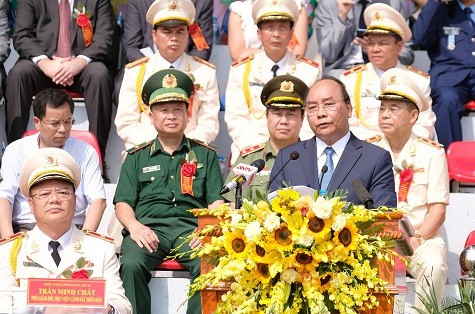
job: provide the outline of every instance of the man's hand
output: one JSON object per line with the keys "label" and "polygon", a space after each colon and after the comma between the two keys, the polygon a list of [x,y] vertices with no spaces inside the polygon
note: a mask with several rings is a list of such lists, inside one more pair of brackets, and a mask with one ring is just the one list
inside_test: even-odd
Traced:
{"label": "man's hand", "polygon": [[151,253],[157,251],[159,242],[160,242],[157,236],[153,230],[137,221],[128,229],[130,233],[131,239],[135,241],[140,248],[144,247]]}
{"label": "man's hand", "polygon": [[202,239],[201,241],[200,237],[196,236],[192,238],[192,239],[189,243],[190,248],[193,249],[197,247],[200,247],[202,244]]}
{"label": "man's hand", "polygon": [[[59,72],[55,74],[53,78],[52,78],[54,83],[59,85],[66,86],[71,86],[73,83],[74,77],[82,71],[86,67],[87,63],[84,59],[78,57],[62,62],[63,68]],[[57,58],[55,57],[52,59],[54,60]]]}
{"label": "man's hand", "polygon": [[339,12],[338,16],[339,18],[342,22],[346,22],[348,18],[348,14],[349,12],[352,8],[354,4],[353,5],[353,0],[337,0]]}
{"label": "man's hand", "polygon": [[43,73],[54,81],[54,79],[53,79],[63,68],[64,67],[63,62],[68,61],[71,59],[69,58],[55,58],[53,59],[45,58],[38,61],[37,65]]}
{"label": "man's hand", "polygon": [[369,37],[365,36],[363,37],[355,37],[354,41],[352,41],[356,44],[360,45],[363,52],[366,53],[367,53],[368,42],[367,38]]}

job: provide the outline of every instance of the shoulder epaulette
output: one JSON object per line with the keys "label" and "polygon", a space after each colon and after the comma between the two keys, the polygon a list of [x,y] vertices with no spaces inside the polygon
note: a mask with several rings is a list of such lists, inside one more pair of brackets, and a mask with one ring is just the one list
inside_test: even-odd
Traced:
{"label": "shoulder epaulette", "polygon": [[422,71],[412,66],[407,66],[407,69],[410,71],[420,75],[426,78],[429,78],[429,74]]}
{"label": "shoulder epaulette", "polygon": [[370,143],[376,142],[379,142],[382,138],[382,136],[381,135],[378,135],[374,136],[365,140]]}
{"label": "shoulder epaulette", "polygon": [[143,58],[135,60],[135,61],[129,63],[125,66],[128,70],[129,69],[142,64],[149,61],[149,57],[143,57]]}
{"label": "shoulder epaulette", "polygon": [[2,245],[6,243],[10,242],[18,238],[22,237],[26,235],[26,232],[19,232],[3,239],[0,239],[0,245]]}
{"label": "shoulder epaulette", "polygon": [[347,76],[348,75],[350,74],[359,72],[365,69],[366,67],[366,65],[364,64],[360,64],[362,65],[358,65],[351,68],[344,72],[343,71],[343,75]]}
{"label": "shoulder epaulette", "polygon": [[217,147],[217,146],[212,144],[195,139],[189,139],[201,146],[203,146],[211,150],[215,151]]}
{"label": "shoulder epaulette", "polygon": [[153,143],[153,139],[152,141],[146,142],[135,146],[131,148],[126,151],[129,154],[133,154],[138,151],[150,145]]}
{"label": "shoulder epaulette", "polygon": [[109,242],[114,243],[114,239],[110,237],[108,237],[102,234],[88,230],[83,230],[84,234],[92,237],[101,239]]}
{"label": "shoulder epaulette", "polygon": [[247,147],[241,150],[240,149],[240,154],[243,158],[244,157],[249,154],[257,151],[262,149],[266,146],[264,142],[263,144],[260,144]]}
{"label": "shoulder epaulette", "polygon": [[319,68],[319,63],[316,62],[303,56],[299,55],[297,55],[296,58],[301,61],[310,65],[316,68]]}
{"label": "shoulder epaulette", "polygon": [[237,60],[234,62],[232,64],[233,67],[236,66],[243,64],[249,61],[254,59],[254,54],[253,56],[252,54],[242,59],[238,60]]}
{"label": "shoulder epaulette", "polygon": [[423,138],[421,137],[420,136],[419,141],[428,145],[434,147],[438,149],[442,149],[444,147],[443,145],[439,143],[434,141],[427,138]]}
{"label": "shoulder epaulette", "polygon": [[196,61],[206,65],[211,68],[215,69],[216,67],[215,65],[207,61],[196,56],[193,56],[194,60],[196,60]]}

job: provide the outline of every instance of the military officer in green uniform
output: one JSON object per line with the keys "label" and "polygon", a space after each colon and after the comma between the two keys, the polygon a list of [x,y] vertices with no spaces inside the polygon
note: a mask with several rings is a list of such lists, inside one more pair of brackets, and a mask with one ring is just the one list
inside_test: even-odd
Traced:
{"label": "military officer in green uniform", "polygon": [[[301,80],[291,75],[282,75],[275,77],[266,83],[263,88],[261,94],[261,100],[266,108],[266,115],[269,138],[265,143],[248,147],[240,151],[240,155],[236,161],[236,165],[240,163],[250,164],[257,159],[263,159],[266,163],[264,168],[261,172],[257,173],[255,178],[248,188],[243,189],[243,198],[251,199],[255,197],[258,190],[263,196],[267,192],[268,186],[269,176],[279,149],[297,142],[304,118],[304,114],[305,98],[308,91],[307,85]],[[229,201],[233,202],[236,199],[234,190],[223,196]],[[235,174],[231,171],[226,181],[231,180]]]}
{"label": "military officer in green uniform", "polygon": [[[189,270],[194,280],[200,274],[200,260],[190,258],[189,250],[199,244],[197,238],[182,246],[183,238],[190,235],[197,226],[197,219],[188,211],[193,208],[214,207],[224,202],[218,194],[223,183],[216,154],[213,150],[197,142],[187,138],[184,134],[188,119],[187,110],[193,90],[193,81],[184,73],[175,69],[166,69],[153,74],[143,86],[142,98],[145,104],[150,107],[149,117],[157,132],[157,136],[154,140],[129,150],[122,167],[114,199],[117,218],[124,227],[123,233],[124,237],[121,249],[121,276],[127,296],[132,304],[134,313],[151,314],[151,303],[148,283],[151,278],[150,271],[166,257],[175,254],[170,251],[180,246],[176,253],[188,252],[176,260]],[[187,313],[201,313],[200,294],[195,294],[188,302]]]}

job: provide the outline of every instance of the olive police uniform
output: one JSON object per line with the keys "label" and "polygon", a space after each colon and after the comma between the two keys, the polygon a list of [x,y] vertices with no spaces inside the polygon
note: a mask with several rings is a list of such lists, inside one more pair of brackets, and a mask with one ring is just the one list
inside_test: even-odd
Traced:
{"label": "olive police uniform", "polygon": [[[174,254],[170,251],[183,243],[183,237],[189,236],[197,226],[197,218],[190,213],[190,209],[207,207],[211,203],[221,199],[219,192],[223,183],[217,156],[213,150],[183,136],[180,147],[171,154],[164,150],[158,138],[128,152],[122,167],[113,203],[124,202],[133,208],[137,220],[154,231],[160,240],[157,252],[150,253],[144,248],[140,248],[124,229],[123,233],[124,237],[121,250],[121,276],[127,296],[131,302],[135,313],[151,313],[151,303],[148,283],[151,278],[150,270],[167,257]],[[183,101],[189,104],[189,97],[193,91],[193,83],[185,73],[172,69],[158,71],[145,83],[142,96],[145,103],[151,106],[172,101]],[[190,259],[190,246],[186,243],[175,253],[185,253],[178,261],[189,270],[194,280],[200,273],[200,259]],[[191,181],[185,180],[182,172],[185,162],[190,162],[196,158],[197,169]],[[189,300],[187,313],[201,313],[200,294],[196,294]],[[185,194],[183,190],[187,185],[189,194]],[[190,185],[181,183],[187,181]]]}
{"label": "olive police uniform", "polygon": [[[449,181],[447,164],[444,146],[429,139],[418,137],[413,132],[396,159],[385,136],[376,136],[368,141],[385,149],[390,152],[394,166],[395,181],[398,197],[398,208],[404,208],[407,212],[406,216],[417,232],[429,213],[429,205],[435,203],[449,204]],[[420,245],[410,258],[408,270],[416,280],[415,292],[424,295],[432,286],[439,301],[443,297],[448,269],[446,259],[446,244],[438,231],[429,239],[419,238]],[[379,99],[396,99],[409,101],[415,104],[421,112],[429,108],[429,104],[418,84],[406,71],[399,69],[390,69],[382,76],[381,83],[382,94]],[[412,179],[406,180],[401,180],[401,174],[403,170],[412,174]],[[422,309],[423,305],[416,296],[415,306]]]}

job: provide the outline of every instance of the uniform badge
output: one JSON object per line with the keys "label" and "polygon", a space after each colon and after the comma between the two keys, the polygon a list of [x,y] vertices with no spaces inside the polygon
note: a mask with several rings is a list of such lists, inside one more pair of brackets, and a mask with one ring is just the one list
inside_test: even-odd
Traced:
{"label": "uniform badge", "polygon": [[35,241],[34,240],[31,244],[31,250],[32,252],[36,252],[39,251],[39,244]]}
{"label": "uniform badge", "polygon": [[453,51],[455,48],[455,36],[459,35],[460,31],[460,29],[459,27],[455,27],[443,26],[444,34],[448,36],[447,41],[447,49]]}
{"label": "uniform badge", "polygon": [[82,246],[81,242],[78,242],[73,245],[75,246],[73,246],[75,251],[80,251],[82,247]]}
{"label": "uniform badge", "polygon": [[31,267],[44,268],[44,267],[37,263],[33,261],[23,261],[23,266],[26,267]]}
{"label": "uniform badge", "polygon": [[283,80],[285,81],[281,82],[280,91],[285,92],[287,92],[292,93],[294,90],[294,85],[292,81],[287,81]]}
{"label": "uniform badge", "polygon": [[161,170],[160,169],[160,165],[156,165],[152,166],[145,167],[142,169],[142,173],[147,173],[157,171]]}
{"label": "uniform badge", "polygon": [[162,82],[162,86],[166,88],[176,88],[177,86],[177,78],[172,74],[168,74],[164,76]]}

